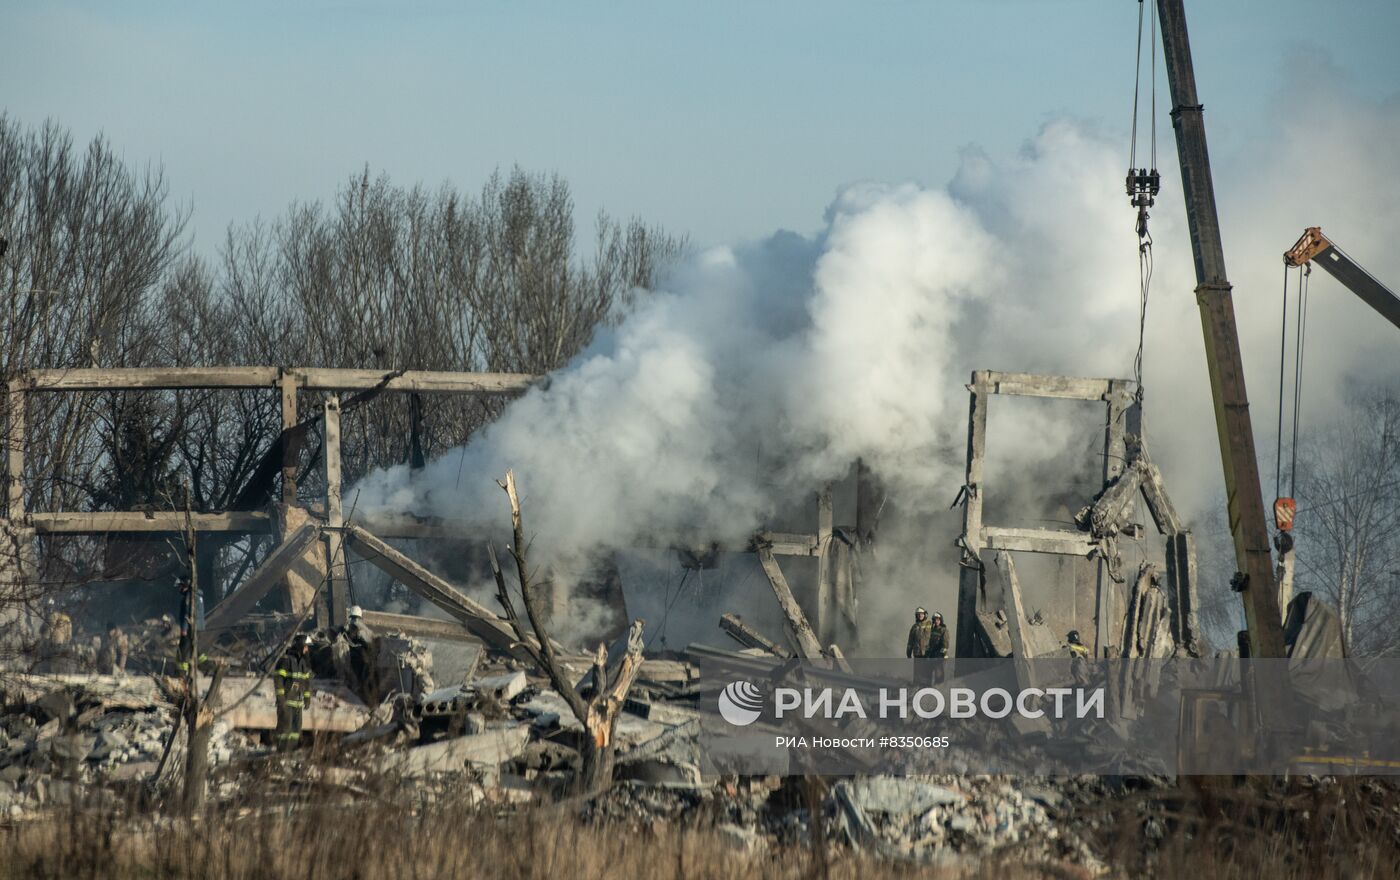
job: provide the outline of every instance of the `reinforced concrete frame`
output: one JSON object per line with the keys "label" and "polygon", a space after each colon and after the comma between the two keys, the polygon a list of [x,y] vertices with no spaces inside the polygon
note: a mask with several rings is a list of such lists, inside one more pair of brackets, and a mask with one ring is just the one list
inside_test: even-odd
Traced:
{"label": "reinforced concrete frame", "polygon": [[[19,546],[41,536],[182,533],[191,522],[196,532],[274,536],[279,544],[257,570],[231,589],[208,616],[218,627],[233,626],[280,581],[296,607],[293,572],[313,552],[329,586],[328,597],[316,611],[319,625],[344,625],[349,601],[346,549],[359,554],[453,616],[472,634],[503,647],[500,617],[455,592],[446,599],[451,586],[382,543],[385,538],[462,538],[471,536],[455,525],[407,514],[346,523],[341,501],[340,392],[511,395],[526,391],[543,378],[529,374],[259,366],[202,367],[32,369],[14,376],[6,389],[6,451],[0,531]],[[195,389],[264,389],[279,394],[282,432],[280,436],[282,488],[280,510],[173,511],[27,511],[24,482],[28,395],[44,393]],[[714,547],[717,551],[757,553],[787,619],[790,639],[804,655],[840,653],[824,647],[835,636],[855,636],[854,601],[858,568],[849,563],[849,548],[872,542],[884,488],[864,463],[856,462],[856,525],[848,530],[833,527],[831,486],[816,494],[817,524],[815,534],[759,531],[743,546]],[[288,522],[287,509],[295,506],[300,445],[294,434],[299,425],[298,392],[325,392],[319,420],[323,437],[325,490],[323,515]],[[816,556],[819,568],[816,583],[806,596],[811,618],[793,598],[774,556]],[[16,553],[16,578],[29,577],[30,554]],[[416,618],[425,632],[443,622]]]}
{"label": "reinforced concrete frame", "polygon": [[[985,597],[985,551],[994,551],[1005,570],[1012,601],[1006,614],[1019,614],[1020,591],[1008,553],[1029,552],[1095,560],[1091,626],[1077,618],[1078,628],[1091,632],[1094,656],[1104,658],[1115,655],[1115,622],[1126,609],[1115,609],[1116,541],[1130,499],[1141,490],[1159,532],[1165,537],[1169,607],[1173,614],[1172,634],[1177,644],[1194,651],[1196,639],[1196,572],[1194,543],[1167,497],[1159,470],[1152,464],[1142,444],[1142,415],[1134,381],[1123,379],[1067,377],[981,370],[971,374],[965,481],[960,497],[963,505],[956,641],[956,657],[979,657],[979,604]],[[1103,490],[1078,518],[1081,530],[1006,527],[983,522],[983,487],[989,403],[995,394],[1104,403],[1105,408],[1102,476]],[[1020,641],[1024,620],[1010,621],[1013,644]],[[1089,585],[1076,582],[1076,594]]]}

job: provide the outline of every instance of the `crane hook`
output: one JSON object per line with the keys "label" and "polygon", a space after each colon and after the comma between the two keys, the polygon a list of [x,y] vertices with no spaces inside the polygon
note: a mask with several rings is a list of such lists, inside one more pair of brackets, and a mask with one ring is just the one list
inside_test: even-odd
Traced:
{"label": "crane hook", "polygon": [[1149,216],[1147,209],[1155,204],[1155,197],[1160,191],[1160,176],[1157,169],[1134,169],[1130,168],[1126,178],[1125,187],[1132,206],[1138,209],[1136,230],[1140,239],[1147,237],[1147,223]]}

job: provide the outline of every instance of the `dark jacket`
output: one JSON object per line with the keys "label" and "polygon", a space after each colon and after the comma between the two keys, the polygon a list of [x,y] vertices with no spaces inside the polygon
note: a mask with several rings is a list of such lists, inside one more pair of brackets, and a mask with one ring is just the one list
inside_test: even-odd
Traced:
{"label": "dark jacket", "polygon": [[274,684],[277,702],[295,708],[301,708],[310,691],[311,667],[308,656],[303,655],[299,650],[286,652],[278,661],[274,669]]}
{"label": "dark jacket", "polygon": [[947,629],[943,624],[935,624],[930,618],[911,626],[906,647],[906,657],[939,658],[946,656]]}
{"label": "dark jacket", "polygon": [[948,638],[946,625],[942,623],[936,622],[933,625],[933,636],[930,648],[930,652],[925,656],[943,658],[947,656]]}
{"label": "dark jacket", "polygon": [[906,657],[925,657],[933,635],[933,626],[931,620],[926,619],[922,621],[917,621],[910,627],[906,648]]}

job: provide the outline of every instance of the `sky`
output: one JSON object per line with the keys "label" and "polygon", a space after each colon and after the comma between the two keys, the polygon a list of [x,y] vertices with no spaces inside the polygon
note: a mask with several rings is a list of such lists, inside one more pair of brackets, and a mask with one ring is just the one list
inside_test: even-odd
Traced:
{"label": "sky", "polygon": [[[792,487],[832,480],[853,456],[881,461],[941,511],[960,482],[965,380],[971,368],[1128,377],[1138,336],[1138,246],[1121,180],[1127,161],[1138,7],[1132,0],[930,2],[585,2],[22,3],[0,0],[0,110],[32,126],[52,117],[83,141],[101,132],[130,164],[162,164],[174,198],[192,206],[192,247],[212,257],[228,224],[278,216],[294,201],[325,200],[366,166],[400,184],[451,184],[472,192],[498,167],[558,172],[572,185],[582,229],[600,208],[689,235],[696,261],[595,347],[461,451],[487,479],[515,465],[543,513],[534,518],[547,546],[627,535],[694,521],[694,499],[708,499],[709,529],[753,527],[776,502],[748,491],[768,475],[731,479],[753,436],[793,452]],[[1279,256],[1307,225],[1320,225],[1380,279],[1400,279],[1400,63],[1392,45],[1400,27],[1396,0],[1247,3],[1186,2],[1260,456],[1272,454],[1277,415]],[[1179,506],[1191,516],[1221,505],[1219,463],[1164,76],[1158,75],[1158,158],[1164,192],[1153,212],[1156,265],[1144,356],[1148,441]],[[1325,278],[1309,313],[1307,428],[1341,417],[1348,381],[1400,382],[1395,330]],[[1102,427],[1029,414],[1011,431],[998,401],[992,415],[1000,461],[1022,461],[1053,475],[1061,449],[1094,448]],[[910,571],[891,573],[889,627],[915,602],[952,608],[955,567],[939,561],[958,525],[946,511],[942,537],[910,531]],[[455,489],[437,498],[391,471],[365,482],[392,506],[452,516],[474,497],[456,482],[463,468],[445,458]],[[640,498],[608,496],[637,472],[653,474]]]}
{"label": "sky", "polygon": [[[840,187],[857,180],[948,182],[969,144],[998,156],[1016,152],[1045,120],[1066,114],[1125,138],[1131,110],[1137,5],[1129,0],[862,2],[476,2],[120,3],[4,0],[0,10],[0,108],[27,124],[55,118],[82,140],[103,132],[130,163],[161,162],[175,197],[192,205],[195,247],[212,252],[228,223],[279,215],[292,200],[324,199],[366,165],[398,182],[476,188],[498,166],[559,172],[571,183],[583,225],[598,209],[662,224],[702,245],[759,237],[781,228],[812,233]],[[1400,30],[1400,5],[1390,0],[1342,0],[1320,15],[1316,3],[1188,3],[1187,13],[1213,153],[1228,160],[1260,134],[1287,60],[1308,54],[1329,58],[1366,98],[1400,93],[1400,66],[1390,43]],[[1160,82],[1162,164],[1173,162],[1164,76]]]}

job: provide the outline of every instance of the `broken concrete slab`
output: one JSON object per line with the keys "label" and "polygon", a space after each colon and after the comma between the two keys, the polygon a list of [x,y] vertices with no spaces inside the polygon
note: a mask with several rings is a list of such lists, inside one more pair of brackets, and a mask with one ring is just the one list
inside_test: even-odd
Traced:
{"label": "broken concrete slab", "polygon": [[633,697],[624,702],[623,711],[648,720],[669,725],[680,725],[701,717],[701,713],[692,709],[657,700],[650,700]]}
{"label": "broken concrete slab", "polygon": [[433,656],[433,675],[436,680],[448,684],[462,684],[469,683],[481,662],[484,652],[484,646],[477,642],[439,638],[428,638],[419,636],[420,640]]}
{"label": "broken concrete slab", "polygon": [[481,695],[504,701],[509,701],[524,691],[528,683],[527,675],[522,671],[516,671],[507,673],[477,678],[471,681],[466,687]]}
{"label": "broken concrete slab", "polygon": [[405,751],[386,755],[380,762],[381,771],[412,778],[440,772],[460,772],[473,765],[496,766],[521,756],[530,737],[529,727],[525,725],[512,725],[409,749]]}
{"label": "broken concrete slab", "polygon": [[158,766],[157,761],[138,761],[115,766],[107,773],[106,778],[112,781],[130,781],[146,779],[154,775]]}
{"label": "broken concrete slab", "polygon": [[698,673],[694,666],[683,661],[673,660],[647,659],[642,662],[637,678],[642,682],[684,684],[696,678]]}
{"label": "broken concrete slab", "polygon": [[[560,729],[579,733],[583,733],[583,726],[573,715],[564,699],[552,691],[543,691],[521,705],[522,709],[536,719],[537,723],[542,723],[554,715]],[[670,725],[655,722],[627,713],[621,713],[618,718],[615,734],[618,747],[624,750],[649,741],[661,735],[670,729]]]}
{"label": "broken concrete slab", "polygon": [[[251,730],[273,730],[276,726],[276,706],[273,681],[269,678],[250,676],[226,676],[211,708],[217,718],[227,721],[232,728]],[[303,712],[303,730],[348,733],[358,730],[368,722],[369,710],[359,698],[339,683],[318,679],[312,682],[312,693]]]}
{"label": "broken concrete slab", "polygon": [[703,778],[698,764],[687,761],[676,761],[654,757],[640,760],[621,762],[617,765],[616,774],[617,779],[640,782],[650,785],[681,786],[697,788],[703,785]]}
{"label": "broken concrete slab", "polygon": [[38,703],[51,693],[65,691],[101,702],[106,708],[123,708],[139,710],[169,705],[156,682],[148,677],[86,674],[76,673],[7,673],[0,682],[0,698],[12,703]]}
{"label": "broken concrete slab", "polygon": [[867,813],[882,813],[888,815],[921,814],[934,807],[960,805],[966,801],[966,795],[951,788],[915,779],[886,776],[876,776],[847,780],[839,783],[848,799]]}

